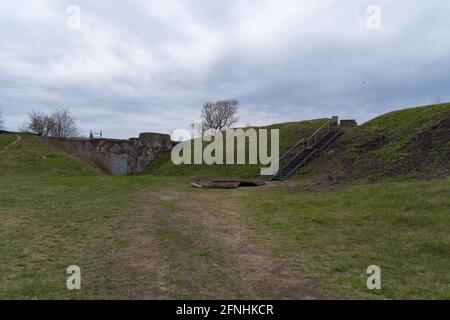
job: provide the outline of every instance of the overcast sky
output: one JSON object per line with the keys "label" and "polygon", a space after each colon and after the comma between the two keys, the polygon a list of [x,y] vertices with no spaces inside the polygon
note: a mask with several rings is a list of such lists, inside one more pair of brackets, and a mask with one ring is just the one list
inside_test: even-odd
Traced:
{"label": "overcast sky", "polygon": [[[186,127],[198,117],[203,102],[231,98],[241,101],[240,124],[258,125],[339,115],[344,118],[355,118],[361,122],[396,108],[450,101],[450,0],[355,0],[351,1],[325,0],[189,0],[97,1],[0,0],[0,106],[8,129],[17,130],[32,109],[49,112],[58,107],[70,108],[77,119],[84,135],[88,135],[90,129],[103,130],[106,136],[127,138],[145,131],[170,133],[173,129]],[[76,10],[67,9],[72,4],[81,9],[79,29]],[[371,5],[379,6],[381,21],[376,10]]]}

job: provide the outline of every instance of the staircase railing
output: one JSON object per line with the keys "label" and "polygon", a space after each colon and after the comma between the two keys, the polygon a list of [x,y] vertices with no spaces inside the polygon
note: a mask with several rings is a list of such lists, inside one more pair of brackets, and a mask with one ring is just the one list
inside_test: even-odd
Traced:
{"label": "staircase railing", "polygon": [[306,149],[312,148],[315,144],[321,140],[330,130],[332,123],[331,119],[327,121],[327,122],[318,129],[308,138],[304,138],[299,141],[279,158],[279,168],[282,169],[292,161]]}
{"label": "staircase railing", "polygon": [[303,138],[287,151],[279,158],[279,165],[280,169],[284,167],[297,157],[298,155],[306,149],[307,143],[307,139]]}
{"label": "staircase railing", "polygon": [[327,123],[326,123],[312,134],[307,140],[307,148],[311,148],[319,142],[323,137],[329,133],[331,125],[331,121],[327,121]]}

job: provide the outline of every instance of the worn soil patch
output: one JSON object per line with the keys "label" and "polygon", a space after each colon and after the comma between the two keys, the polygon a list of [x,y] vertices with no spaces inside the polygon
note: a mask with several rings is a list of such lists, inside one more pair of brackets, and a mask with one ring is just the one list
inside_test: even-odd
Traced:
{"label": "worn soil patch", "polygon": [[173,298],[165,284],[164,279],[170,271],[169,267],[161,256],[161,248],[158,243],[154,226],[156,222],[156,216],[163,213],[155,206],[149,206],[144,193],[138,193],[136,201],[136,207],[125,212],[120,223],[121,227],[119,233],[120,238],[124,243],[124,249],[115,257],[116,263],[114,267],[114,274],[117,276],[116,281],[120,284],[121,294],[128,299],[140,299],[144,300],[157,299],[168,299]]}
{"label": "worn soil patch", "polygon": [[[197,193],[168,190],[155,192],[138,191],[136,208],[125,213],[121,223],[120,236],[124,243],[124,249],[117,255],[114,270],[124,297],[130,299],[175,299],[179,298],[198,299],[325,299],[329,297],[318,288],[304,280],[302,276],[291,271],[280,265],[267,253],[249,240],[246,229],[224,216],[232,216],[234,212],[214,211],[210,210],[216,199],[209,194],[201,192]],[[177,207],[171,207],[175,201]]]}
{"label": "worn soil patch", "polygon": [[250,299],[324,299],[329,297],[315,286],[305,281],[300,275],[293,272],[280,265],[261,248],[259,248],[249,240],[247,232],[244,227],[232,222],[232,219],[226,219],[225,216],[232,216],[237,214],[229,211],[219,210],[212,213],[206,204],[219,203],[210,194],[200,193],[187,195],[179,192],[177,197],[185,209],[187,217],[202,224],[204,230],[208,240],[216,243],[225,252],[230,270],[227,273],[230,278],[231,283],[238,284],[237,291],[237,298]]}
{"label": "worn soil patch", "polygon": [[413,171],[420,171],[431,164],[441,167],[438,172],[431,172],[426,175],[427,178],[439,178],[448,176],[450,173],[450,163],[449,159],[450,155],[450,114],[448,117],[440,121],[424,132],[419,134],[406,146],[404,151],[411,155],[402,165],[393,170],[397,173],[407,173]]}

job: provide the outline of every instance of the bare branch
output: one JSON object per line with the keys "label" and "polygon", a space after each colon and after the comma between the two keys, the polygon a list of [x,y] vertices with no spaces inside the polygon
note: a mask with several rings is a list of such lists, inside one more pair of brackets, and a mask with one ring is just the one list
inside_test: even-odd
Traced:
{"label": "bare branch", "polygon": [[59,109],[50,115],[40,112],[34,110],[28,114],[29,118],[29,121],[27,125],[27,130],[34,133],[44,137],[50,136],[59,137],[73,137],[78,135],[78,130],[75,119],[71,114],[70,110],[66,109]]}
{"label": "bare branch", "polygon": [[215,133],[220,131],[225,128],[230,127],[238,121],[237,115],[239,103],[235,100],[224,100],[222,101],[217,101],[216,103],[210,102],[205,103],[202,109],[201,116],[203,125],[206,131],[211,131]]}
{"label": "bare branch", "polygon": [[69,109],[65,109],[61,108],[56,110],[50,117],[52,121],[51,131],[51,135],[57,137],[74,137],[78,135],[79,131],[77,127],[76,120],[71,113]]}
{"label": "bare branch", "polygon": [[49,118],[46,114],[34,110],[28,114],[29,120],[29,124],[28,122],[27,128],[29,131],[42,136],[47,136],[49,132],[48,125]]}

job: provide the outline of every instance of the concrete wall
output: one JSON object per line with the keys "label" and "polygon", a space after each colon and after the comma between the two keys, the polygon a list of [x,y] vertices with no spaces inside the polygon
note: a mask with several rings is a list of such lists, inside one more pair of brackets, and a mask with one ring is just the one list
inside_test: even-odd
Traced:
{"label": "concrete wall", "polygon": [[47,141],[51,144],[87,161],[103,170],[116,175],[123,175],[141,172],[148,166],[150,162],[158,158],[164,153],[172,150],[172,142],[169,135],[153,133],[141,133],[139,138],[132,138],[128,140],[104,139],[68,139],[48,138]]}
{"label": "concrete wall", "polygon": [[343,127],[357,127],[357,125],[358,125],[356,120],[352,119],[348,119],[344,120],[341,120],[340,122],[340,126]]}

